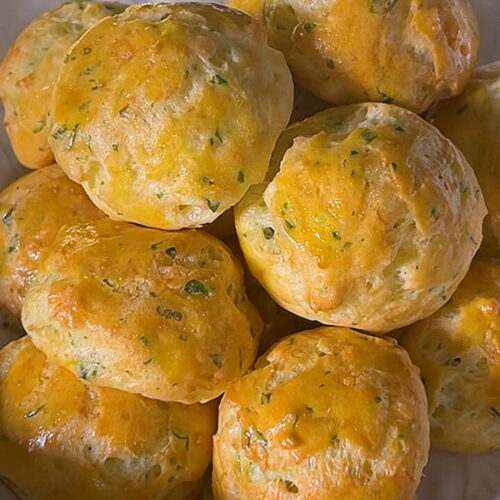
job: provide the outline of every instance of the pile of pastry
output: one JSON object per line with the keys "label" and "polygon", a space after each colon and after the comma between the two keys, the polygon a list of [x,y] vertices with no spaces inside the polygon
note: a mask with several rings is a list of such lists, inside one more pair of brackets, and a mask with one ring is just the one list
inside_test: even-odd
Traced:
{"label": "pile of pastry", "polygon": [[216,500],[408,500],[414,497],[431,445],[470,454],[500,448],[500,267],[495,259],[500,256],[500,63],[474,70],[478,47],[478,27],[467,0],[254,0],[233,2],[233,7],[197,3],[126,5],[88,2],[68,2],[34,20],[17,38],[0,66],[0,89],[8,135],[19,161],[33,170],[0,193],[0,304],[21,320],[25,335],[0,350],[0,477],[20,498],[45,500],[194,499],[211,487]]}

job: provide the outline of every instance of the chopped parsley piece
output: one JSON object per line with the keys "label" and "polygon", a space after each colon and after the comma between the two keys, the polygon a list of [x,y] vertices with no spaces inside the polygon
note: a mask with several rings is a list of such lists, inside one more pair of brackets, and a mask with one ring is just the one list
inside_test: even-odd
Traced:
{"label": "chopped parsley piece", "polygon": [[316,28],[317,24],[315,23],[307,23],[303,25],[305,26],[304,27],[305,31],[309,32],[315,28]]}
{"label": "chopped parsley piece", "polygon": [[79,124],[77,122],[73,128],[70,133],[69,138],[68,144],[66,149],[70,149],[74,146],[78,129],[79,128]]}
{"label": "chopped parsley piece", "polygon": [[340,240],[342,239],[341,235],[339,231],[334,231],[332,232],[332,236],[333,236],[335,240]]}
{"label": "chopped parsley piece", "polygon": [[327,68],[331,70],[335,69],[335,65],[334,61],[330,58],[326,58],[325,60]]}
{"label": "chopped parsley piece", "polygon": [[255,434],[260,442],[261,440],[261,443],[263,447],[267,447],[268,443],[268,441],[264,434],[261,431],[257,430],[256,429]]}
{"label": "chopped parsley piece", "polygon": [[208,206],[211,211],[215,213],[219,207],[220,206],[220,202],[214,200],[208,199],[206,201]]}
{"label": "chopped parsley piece", "polygon": [[3,224],[4,224],[10,228],[12,224],[13,219],[14,207],[11,207],[8,211],[3,217],[2,220]]}
{"label": "chopped parsley piece", "polygon": [[446,365],[449,366],[455,367],[460,365],[462,360],[461,359],[460,357],[450,358],[446,363]]}
{"label": "chopped parsley piece", "polygon": [[261,404],[269,403],[271,399],[272,395],[272,393],[270,392],[265,392],[261,393]]}
{"label": "chopped parsley piece", "polygon": [[438,211],[436,207],[433,207],[430,212],[431,217],[435,220],[439,219],[439,216]]}
{"label": "chopped parsley piece", "polygon": [[392,170],[397,170],[398,166],[395,162],[391,162],[391,167],[394,169]]}
{"label": "chopped parsley piece", "polygon": [[374,398],[374,399],[376,403],[380,403],[382,400],[383,399],[379,396],[377,394]]}
{"label": "chopped parsley piece", "polygon": [[245,175],[243,171],[241,169],[238,173],[237,180],[240,183],[244,183],[245,181]]}
{"label": "chopped parsley piece", "polygon": [[290,221],[287,219],[285,219],[285,224],[287,229],[290,230],[295,229],[295,225]]}
{"label": "chopped parsley piece", "polygon": [[166,194],[164,193],[166,192],[162,191],[155,194],[155,196],[159,199],[160,199]]}
{"label": "chopped parsley piece", "polygon": [[80,374],[81,378],[82,378],[85,380],[89,377],[90,373],[90,369],[84,366],[85,365],[81,365],[79,366]]}
{"label": "chopped parsley piece", "polygon": [[298,488],[292,481],[288,480],[284,480],[283,482],[285,486],[285,488],[288,492],[296,494],[299,491]]}
{"label": "chopped parsley piece", "polygon": [[157,250],[164,242],[165,244],[165,240],[163,240],[158,242],[157,242],[151,245],[151,249],[153,250]]}
{"label": "chopped parsley piece", "polygon": [[174,247],[170,247],[164,251],[170,257],[173,259],[176,257],[176,248]]}
{"label": "chopped parsley piece", "polygon": [[351,150],[350,155],[353,156],[360,154],[358,152],[358,151],[355,150]]}
{"label": "chopped parsley piece", "polygon": [[405,129],[399,125],[397,125],[394,127],[396,131],[403,132],[405,131]]}
{"label": "chopped parsley piece", "polygon": [[500,408],[490,407],[490,414],[495,417],[500,418]]}
{"label": "chopped parsley piece", "polygon": [[119,112],[120,117],[124,118],[129,116],[128,109],[128,105],[126,105],[126,106],[120,109]]}
{"label": "chopped parsley piece", "polygon": [[275,232],[273,228],[269,227],[266,227],[264,228],[263,229],[264,238],[268,240],[273,238]]}
{"label": "chopped parsley piece", "polygon": [[182,313],[178,311],[175,311],[166,307],[160,305],[156,307],[156,311],[159,315],[167,319],[172,319],[176,321],[181,321],[183,317]]}
{"label": "chopped parsley piece", "polygon": [[385,14],[392,10],[396,4],[398,0],[372,0],[371,6],[370,8],[370,12],[376,14]]}
{"label": "chopped parsley piece", "polygon": [[221,134],[218,128],[217,128],[215,132],[215,137],[221,142],[219,143],[223,143],[223,139]]}
{"label": "chopped parsley piece", "polygon": [[173,432],[174,436],[179,439],[185,441],[185,449],[188,450],[189,450],[189,442],[190,444],[189,436],[185,436],[178,434],[174,431]]}
{"label": "chopped parsley piece", "polygon": [[52,133],[52,137],[57,140],[61,140],[63,135],[67,130],[67,126],[65,125],[61,125],[53,135]]}
{"label": "chopped parsley piece", "polygon": [[221,85],[225,85],[229,82],[220,76],[221,75],[215,74],[210,81],[212,84]]}
{"label": "chopped parsley piece", "polygon": [[114,288],[115,286],[113,282],[107,278],[106,277],[102,279],[102,282],[107,286],[111,288]]}
{"label": "chopped parsley piece", "polygon": [[190,294],[202,294],[206,296],[210,295],[209,294],[209,290],[205,284],[199,280],[193,279],[194,280],[190,280],[185,286],[183,290]]}
{"label": "chopped parsley piece", "polygon": [[150,345],[149,344],[149,340],[146,336],[142,336],[138,339],[146,346]]}
{"label": "chopped parsley piece", "polygon": [[209,356],[213,364],[219,368],[223,367],[222,366],[221,354],[219,353],[214,353]]}
{"label": "chopped parsley piece", "polygon": [[35,416],[41,411],[45,408],[46,404],[44,404],[39,407],[35,409],[31,410],[24,415],[24,418],[31,418]]}
{"label": "chopped parsley piece", "polygon": [[207,177],[203,177],[202,180],[203,183],[210,185],[214,185],[215,183],[214,179],[212,178]]}
{"label": "chopped parsley piece", "polygon": [[377,92],[380,94],[383,103],[390,103],[394,102],[394,98],[391,96],[383,92],[377,88]]}
{"label": "chopped parsley piece", "polygon": [[369,144],[377,138],[377,135],[370,130],[368,129],[366,129],[362,131],[361,134],[366,143]]}
{"label": "chopped parsley piece", "polygon": [[38,121],[38,125],[34,128],[33,127],[32,132],[36,134],[42,131],[45,127],[46,123],[46,119],[44,118]]}
{"label": "chopped parsley piece", "polygon": [[112,148],[114,151],[118,151],[119,145],[115,143],[116,144],[112,144]]}
{"label": "chopped parsley piece", "polygon": [[143,364],[147,366],[148,365],[153,361],[153,358],[149,358],[149,359],[143,362]]}
{"label": "chopped parsley piece", "polygon": [[83,54],[86,55],[90,54],[92,51],[92,49],[88,47],[85,47],[83,50]]}

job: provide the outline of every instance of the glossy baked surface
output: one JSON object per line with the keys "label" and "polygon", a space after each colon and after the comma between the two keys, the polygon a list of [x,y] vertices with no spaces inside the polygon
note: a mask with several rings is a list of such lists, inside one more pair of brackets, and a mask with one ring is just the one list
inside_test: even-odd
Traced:
{"label": "glossy baked surface", "polygon": [[5,124],[13,148],[19,161],[26,166],[32,168],[42,167],[53,163],[53,155],[48,143],[51,121],[48,114],[52,91],[60,68],[63,64],[66,51],[87,29],[103,18],[120,12],[125,7],[116,3],[68,2],[42,15],[30,23],[16,39],[0,66],[0,94],[5,110]]}
{"label": "glossy baked surface", "polygon": [[347,499],[407,500],[413,498],[429,449],[427,409],[424,389],[417,370],[411,363],[407,354],[392,341],[368,336],[344,328],[321,328],[292,335],[282,340],[256,362],[256,370],[230,385],[220,405],[218,431],[214,440],[214,493],[217,500],[240,499]]}
{"label": "glossy baked surface", "polygon": [[[291,76],[282,54],[268,47],[264,29],[247,15],[221,6],[189,3],[131,6],[120,16],[105,20],[87,32],[71,50],[56,85],[52,109],[54,125],[50,142],[59,163],[70,177],[81,184],[98,206],[115,220],[125,220],[163,229],[179,229],[211,222],[242,198],[249,186],[263,180],[276,139],[288,122],[292,108],[293,90]],[[138,81],[137,75],[147,75]]]}
{"label": "glossy baked surface", "polygon": [[233,256],[220,241],[200,231],[165,232],[112,221],[106,219],[93,224],[69,227],[60,232],[26,298],[22,315],[23,325],[37,347],[49,357],[91,384],[113,387],[161,400],[182,402],[188,404],[214,399],[224,391],[228,383],[246,372],[255,359],[261,328],[261,320],[246,296],[243,284],[243,272]]}
{"label": "glossy baked surface", "polygon": [[0,305],[8,309],[13,314],[19,317],[26,292],[36,275],[40,261],[47,251],[62,226],[83,223],[105,217],[103,213],[93,205],[79,185],[69,180],[57,165],[52,165],[19,178],[0,193]]}
{"label": "glossy baked surface", "polygon": [[480,453],[500,448],[500,265],[476,260],[465,279],[447,304],[432,316],[407,328],[401,340],[416,365],[420,368],[427,392],[431,425],[431,439],[435,446],[465,453]]}
{"label": "glossy baked surface", "polygon": [[411,112],[391,105],[371,103],[330,109],[289,128],[283,133],[274,152],[268,182],[252,188],[235,210],[237,233],[250,270],[279,304],[298,315],[325,323],[353,327],[376,332],[388,331],[426,317],[444,304],[466,273],[471,260],[481,241],[481,225],[486,212],[482,195],[473,171],[457,148],[434,128]]}

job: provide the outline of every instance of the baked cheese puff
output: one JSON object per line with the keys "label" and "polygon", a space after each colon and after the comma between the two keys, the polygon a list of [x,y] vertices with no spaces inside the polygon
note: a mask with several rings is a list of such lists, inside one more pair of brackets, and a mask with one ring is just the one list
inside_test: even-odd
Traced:
{"label": "baked cheese puff", "polygon": [[51,359],[91,384],[119,389],[164,401],[175,401],[190,404],[214,399],[222,393],[229,382],[245,373],[255,359],[261,328],[261,320],[245,294],[242,269],[228,249],[216,239],[200,231],[166,232],[103,219],[94,223],[62,229],[42,264],[38,278],[28,291],[22,313],[23,326],[37,347]]}
{"label": "baked cheese puff", "polygon": [[254,187],[236,209],[236,228],[243,252],[252,273],[280,305],[297,315],[327,324],[353,327],[374,332],[384,332],[410,324],[433,313],[447,301],[465,275],[481,240],[481,224],[486,212],[482,195],[473,171],[457,148],[433,127],[410,111],[389,104],[371,103],[329,109],[287,129],[279,139],[270,170],[277,173],[270,181]]}
{"label": "baked cheese puff", "polygon": [[96,204],[112,218],[170,230],[197,226],[211,222],[242,198],[249,186],[263,180],[275,142],[289,120],[293,99],[293,85],[289,71],[282,54],[268,47],[263,26],[237,10],[211,4],[186,3],[130,6],[122,15],[104,20],[86,33],[71,49],[55,88],[52,110],[54,125],[50,142],[58,161],[69,176],[81,184]]}
{"label": "baked cheese puff", "polygon": [[452,99],[439,103],[429,111],[427,118],[460,148],[475,171],[482,189],[489,212],[485,221],[483,249],[493,256],[500,256],[500,145],[498,141],[498,125],[500,121],[500,61],[477,69],[463,93]]}
{"label": "baked cheese puff", "polygon": [[320,2],[297,0],[263,0],[263,14],[271,45],[283,51],[298,83],[322,99],[337,105],[368,101],[395,103],[421,113],[434,101],[458,94],[466,84],[476,61],[478,49],[478,25],[468,0],[327,0]]}
{"label": "baked cheese puff", "polygon": [[4,347],[0,352],[0,392],[1,408],[0,473],[21,499],[50,500],[69,498],[77,500],[126,500],[147,499],[194,500],[202,487],[204,474],[211,460],[212,437],[216,424],[216,406],[212,403],[205,405],[186,405],[156,401],[114,389],[86,385],[68,371],[47,359],[44,354],[35,348],[29,338],[25,337]]}
{"label": "baked cheese puff", "polygon": [[431,431],[431,439],[434,446],[465,453],[480,453],[500,448],[500,265],[483,261],[474,261],[468,274],[449,302],[432,316],[405,329],[401,341],[415,364],[420,368],[428,396]]}
{"label": "baked cheese puff", "polygon": [[5,125],[15,153],[20,162],[30,168],[39,168],[53,163],[53,155],[48,143],[50,128],[49,104],[54,85],[60,68],[64,64],[66,51],[86,30],[105,17],[113,15],[123,10],[124,6],[115,3],[70,2],[64,3],[34,20],[25,28],[14,42],[0,66],[0,97],[3,101],[5,113]]}
{"label": "baked cheese puff", "polygon": [[69,180],[59,167],[54,164],[45,168],[21,177],[15,181],[0,193],[0,305],[16,316],[20,315],[22,304],[28,288],[37,274],[40,260],[45,254],[60,228],[64,225],[73,225],[105,217],[103,213],[89,200],[81,186]]}
{"label": "baked cheese puff", "polygon": [[429,429],[425,392],[416,367],[412,365],[406,352],[393,341],[367,336],[345,328],[324,327],[295,334],[282,340],[257,361],[255,371],[230,384],[219,408],[218,431],[214,438],[213,475],[214,495],[216,500],[245,499],[257,498],[261,500],[281,499],[406,500],[413,497],[427,460],[429,445]]}

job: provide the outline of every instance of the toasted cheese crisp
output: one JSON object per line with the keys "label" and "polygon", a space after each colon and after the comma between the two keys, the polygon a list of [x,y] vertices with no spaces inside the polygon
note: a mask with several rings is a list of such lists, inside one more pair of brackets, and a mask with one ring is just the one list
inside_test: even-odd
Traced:
{"label": "toasted cheese crisp", "polygon": [[446,136],[459,147],[466,157],[476,174],[484,195],[488,211],[484,226],[484,240],[481,251],[486,256],[500,257],[500,144],[498,140],[498,125],[500,121],[500,61],[484,66],[476,70],[464,91],[459,96],[440,103],[430,109],[427,118],[434,125]]}
{"label": "toasted cheese crisp", "polygon": [[88,198],[81,186],[69,180],[59,167],[55,164],[19,178],[0,193],[0,305],[10,311],[14,316],[19,317],[24,298],[30,285],[36,276],[41,261],[62,226],[80,224],[106,217]]}
{"label": "toasted cheese crisp", "polygon": [[486,213],[483,197],[474,173],[461,152],[432,126],[408,110],[387,104],[372,103],[333,108],[292,126],[282,134],[275,151],[268,180],[251,190],[235,211],[237,232],[244,255],[253,274],[280,305],[299,316],[327,324],[354,327],[373,332],[384,332],[410,324],[433,313],[447,301],[465,275],[482,239],[481,225]]}
{"label": "toasted cheese crisp", "polygon": [[241,266],[225,246],[215,238],[196,230],[177,232],[166,232],[103,219],[95,223],[63,228],[43,262],[37,278],[28,291],[22,313],[23,325],[35,344],[51,360],[58,363],[89,383],[123,390],[160,400],[187,403],[205,402],[220,396],[229,382],[244,374],[255,360],[262,325],[258,314],[246,297]]}
{"label": "toasted cheese crisp", "polygon": [[474,261],[465,280],[460,285],[450,301],[432,316],[405,329],[401,341],[415,364],[420,368],[428,396],[431,433],[431,439],[434,446],[464,453],[480,453],[500,448],[500,266],[486,261]]}
{"label": "toasted cheese crisp", "polygon": [[117,3],[82,2],[66,2],[52,10],[43,14],[28,25],[15,40],[0,66],[0,97],[3,101],[5,113],[5,125],[15,153],[21,163],[30,168],[37,168],[49,165],[54,161],[53,155],[48,143],[51,119],[49,113],[51,95],[61,66],[66,62],[65,55],[70,46],[88,29],[100,20],[122,11],[126,7]]}
{"label": "toasted cheese crisp", "polygon": [[275,142],[289,119],[293,102],[293,87],[291,76],[282,54],[268,47],[264,30],[259,24],[243,13],[222,6],[188,3],[131,6],[121,15],[104,20],[86,33],[72,48],[56,85],[52,107],[53,130],[50,142],[58,162],[70,177],[81,184],[95,203],[112,218],[168,230],[194,227],[211,222],[241,199],[250,186],[263,180]]}
{"label": "toasted cheese crisp", "polygon": [[215,500],[251,499],[268,500],[280,499],[317,500],[406,500],[414,497],[429,450],[429,427],[425,394],[418,370],[411,362],[406,352],[393,341],[364,335],[348,329],[331,327],[301,332],[285,338],[257,361],[255,370],[230,385],[220,404],[218,430],[214,440],[213,479]]}
{"label": "toasted cheese crisp", "polygon": [[299,0],[264,0],[262,10],[271,45],[283,51],[298,83],[322,99],[337,105],[369,101],[393,103],[406,107],[416,112],[423,112],[433,101],[456,95],[464,88],[476,63],[479,42],[477,22],[468,0],[325,0],[321,1]]}
{"label": "toasted cheese crisp", "polygon": [[186,405],[155,401],[117,390],[87,385],[65,369],[47,359],[44,354],[36,349],[28,337],[23,337],[0,350],[0,393],[1,405],[0,434],[0,473],[21,499],[50,500],[69,498],[77,500],[124,500],[149,499],[194,500],[202,488],[204,474],[211,460],[212,438],[216,424],[216,405]]}

